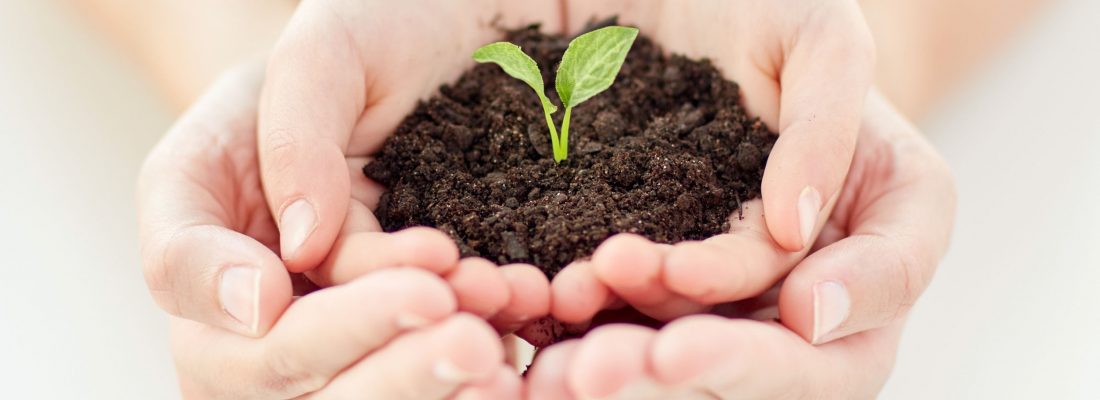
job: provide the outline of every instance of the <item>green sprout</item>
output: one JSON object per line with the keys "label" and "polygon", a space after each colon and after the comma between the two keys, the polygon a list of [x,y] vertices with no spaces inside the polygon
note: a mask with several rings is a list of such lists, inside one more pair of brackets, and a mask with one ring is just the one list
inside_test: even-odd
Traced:
{"label": "green sprout", "polygon": [[540,99],[550,133],[555,162],[559,163],[568,157],[569,127],[571,112],[574,107],[609,88],[613,83],[638,33],[638,29],[618,26],[611,26],[585,33],[571,41],[559,65],[555,80],[555,88],[565,108],[560,137],[551,116],[558,108],[546,97],[541,73],[536,62],[523,52],[519,46],[506,42],[497,42],[482,47],[474,52],[473,59],[480,63],[492,62],[501,67],[506,74],[524,82],[534,90]]}

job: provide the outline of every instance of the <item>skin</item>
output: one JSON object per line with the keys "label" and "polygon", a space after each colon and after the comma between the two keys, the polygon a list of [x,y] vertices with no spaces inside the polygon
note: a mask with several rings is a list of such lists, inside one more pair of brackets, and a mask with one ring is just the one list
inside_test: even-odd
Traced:
{"label": "skin", "polygon": [[[194,102],[222,71],[243,61],[241,56],[260,53],[268,50],[292,14],[298,1],[242,0],[229,3],[217,0],[197,0],[182,2],[171,0],[150,0],[139,2],[123,0],[69,0],[100,29],[104,31],[145,69],[175,109],[182,110]],[[918,120],[971,74],[997,49],[1003,46],[1017,30],[1051,2],[1047,0],[860,0],[878,48],[875,85],[907,116]],[[203,29],[198,32],[193,26],[198,15],[202,17]]]}
{"label": "skin", "polygon": [[[153,153],[143,172],[139,191],[146,275],[159,304],[174,315],[173,332],[184,389],[199,396],[252,397],[291,397],[311,393],[376,393],[381,397],[442,398],[464,391],[503,393],[520,386],[496,365],[471,365],[462,383],[434,382],[419,389],[408,383],[428,378],[438,358],[497,360],[499,341],[439,347],[440,337],[481,337],[490,326],[454,312],[459,309],[491,321],[498,332],[509,332],[550,311],[561,320],[584,321],[605,306],[623,302],[651,316],[668,319],[759,295],[790,272],[778,298],[787,340],[825,342],[895,322],[889,310],[914,301],[925,279],[895,291],[900,274],[829,276],[845,284],[853,300],[850,315],[837,330],[815,334],[812,286],[840,268],[808,267],[819,253],[797,264],[820,231],[819,245],[829,241],[832,206],[845,202],[841,189],[852,158],[863,98],[873,54],[853,2],[806,2],[814,12],[794,13],[760,10],[768,23],[757,40],[771,45],[731,42],[721,48],[695,48],[703,37],[736,35],[740,32],[704,30],[687,22],[702,15],[724,19],[723,29],[735,29],[741,17],[722,8],[687,8],[654,25],[663,3],[642,3],[621,11],[624,23],[636,23],[671,50],[712,57],[727,75],[743,83],[752,111],[781,134],[766,175],[763,205],[749,205],[748,216],[732,233],[704,242],[661,247],[630,237],[615,238],[602,247],[590,263],[573,265],[550,286],[532,266],[516,265],[496,269],[483,260],[458,261],[455,247],[439,232],[423,229],[391,234],[381,233],[371,213],[379,188],[357,172],[414,103],[470,66],[469,53],[497,35],[489,16],[501,15],[501,25],[512,26],[560,11],[556,3],[485,2],[481,7],[459,7],[447,2],[386,3],[384,18],[371,3],[329,0],[303,4],[272,53],[256,120],[255,94],[246,89],[216,89],[190,112]],[[409,291],[426,290],[442,277],[454,305],[449,309],[438,293],[444,315],[407,329],[368,333],[374,347],[355,341],[329,340],[325,335],[365,328],[342,325],[331,304],[377,304],[345,294],[376,280],[379,274],[409,273],[408,264],[430,272],[410,279]],[[256,270],[255,316],[247,322],[226,312],[217,284],[227,267],[244,264]],[[702,317],[681,319],[658,332],[634,326],[621,341],[600,327],[576,347],[642,354],[648,338]],[[806,237],[797,204],[807,185],[824,195],[812,214],[811,234]],[[335,354],[350,351],[356,359],[309,358],[315,350],[272,352],[278,344],[319,343]],[[326,287],[292,303],[289,271],[302,273]],[[565,15],[542,22],[549,31],[573,28],[580,4],[570,4]],[[890,242],[867,256],[895,255],[903,267],[914,264]],[[793,26],[844,39],[824,42],[804,41]],[[602,368],[596,356],[585,356],[564,371]],[[721,338],[742,328],[680,329]],[[226,343],[225,351],[185,352],[199,343]],[[735,361],[737,354],[717,353],[714,358],[696,357],[699,363]],[[878,391],[873,376],[890,368],[870,368],[869,377],[860,390]],[[595,384],[629,383],[646,376],[645,368],[632,375]],[[728,254],[746,254],[757,264],[729,265]],[[378,368],[358,365],[387,365],[393,379],[371,380]],[[844,54],[823,66],[817,52]],[[640,267],[641,275],[621,273],[628,260]],[[220,382],[226,376],[243,377],[241,388]],[[588,394],[584,381],[560,387]],[[876,341],[891,355],[897,339]],[[870,248],[855,245],[843,254],[858,255]],[[407,322],[395,305],[389,318]],[[346,365],[315,368],[328,360]],[[722,279],[698,279],[714,272]],[[813,165],[802,157],[822,157]],[[375,37],[401,38],[380,43]],[[538,371],[563,371],[549,365]],[[670,343],[694,343],[691,337]]]}
{"label": "skin", "polygon": [[[517,398],[521,386],[517,373],[506,364],[498,332],[522,323],[504,311],[531,306],[527,302],[511,308],[513,282],[529,282],[521,272],[490,269],[471,261],[459,263],[456,255],[416,248],[418,232],[393,234],[381,239],[372,259],[351,260],[362,270],[387,268],[333,287],[317,290],[293,301],[291,275],[274,250],[278,247],[278,233],[262,196],[256,141],[256,117],[262,71],[257,64],[230,72],[178,122],[149,156],[139,177],[138,201],[143,261],[147,281],[156,301],[171,315],[171,341],[185,398],[333,398],[442,399],[468,392],[504,398]],[[259,272],[254,288],[255,320],[247,323],[229,314],[219,296],[219,280],[229,268],[244,266]],[[484,283],[474,288],[469,281]],[[497,327],[484,322],[492,318]]]}
{"label": "skin", "polygon": [[[728,77],[741,83],[749,110],[780,134],[765,172],[762,190],[765,219],[745,228],[698,243],[682,243],[670,248],[627,237],[611,238],[594,256],[590,268],[562,276],[554,282],[554,299],[602,304],[571,292],[576,280],[593,281],[583,271],[594,273],[597,283],[646,314],[664,320],[705,310],[712,305],[759,295],[787,272],[806,251],[830,210],[850,165],[864,95],[870,83],[875,51],[855,1],[715,2],[680,5],[664,2],[599,3],[598,9],[583,1],[559,8],[557,3],[488,3],[476,8],[428,1],[403,3],[398,7],[384,3],[331,0],[302,4],[276,46],[269,65],[260,107],[259,138],[261,176],[269,208],[274,211],[281,234],[281,256],[293,272],[305,272],[314,282],[337,284],[367,271],[331,268],[325,257],[353,237],[357,247],[376,248],[369,241],[385,239],[370,211],[371,200],[353,194],[366,192],[364,178],[346,165],[363,165],[365,155],[372,154],[415,103],[468,68],[472,51],[499,34],[489,23],[498,15],[508,27],[541,20],[549,31],[580,26],[581,17],[620,14],[623,23],[636,25],[668,49],[695,57],[709,56]],[[584,322],[599,308],[580,309],[554,301],[553,315],[564,322]],[[441,234],[424,230],[424,248],[452,248]],[[700,280],[700,276],[719,276],[726,279]],[[710,17],[715,23],[693,23]],[[728,41],[713,41],[713,37],[730,37]],[[377,41],[377,36],[401,39]],[[716,287],[698,286],[719,281]],[[748,254],[735,259],[729,254]]]}
{"label": "skin", "polygon": [[[834,211],[811,255],[799,263],[781,285],[761,297],[716,309],[714,315],[679,318],[658,330],[637,325],[613,324],[597,327],[581,339],[559,343],[542,351],[528,374],[528,399],[620,398],[625,399],[805,399],[873,399],[889,375],[908,310],[926,286],[947,246],[954,217],[955,190],[946,164],[908,121],[875,92],[867,104],[851,174]],[[788,327],[810,318],[808,311],[813,309],[807,288],[823,280],[842,282],[852,294],[852,313],[826,343],[813,346]],[[772,319],[778,314],[783,324]]]}
{"label": "skin", "polygon": [[[846,176],[856,143],[860,115],[874,65],[874,46],[856,1],[791,0],[766,2],[748,1],[672,2],[652,1],[568,2],[567,28],[577,30],[591,17],[618,15],[621,23],[635,25],[667,50],[692,57],[712,59],[724,76],[739,83],[747,110],[780,134],[765,170],[762,185],[763,203],[749,203],[749,210],[767,217],[737,221],[732,231],[701,242],[684,242],[671,246],[655,244],[635,235],[614,236],[601,245],[586,266],[554,279],[552,314],[562,322],[583,323],[610,300],[603,296],[615,296],[648,315],[663,320],[706,311],[713,305],[749,298],[761,294],[787,273],[803,256],[829,214]],[[583,294],[574,290],[577,286],[598,287]]]}

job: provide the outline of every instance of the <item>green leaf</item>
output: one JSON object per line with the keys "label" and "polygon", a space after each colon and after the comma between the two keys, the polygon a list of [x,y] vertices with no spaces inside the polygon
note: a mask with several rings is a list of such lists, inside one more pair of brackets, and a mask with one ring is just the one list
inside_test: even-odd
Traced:
{"label": "green leaf", "polygon": [[535,61],[525,54],[519,46],[506,42],[496,42],[484,46],[476,50],[472,57],[479,63],[491,62],[501,67],[505,73],[528,84],[531,88],[535,90],[547,114],[552,114],[558,109],[545,95],[544,84],[541,73]]}
{"label": "green leaf", "polygon": [[607,89],[612,85],[631,46],[638,34],[638,29],[618,26],[611,26],[589,32],[574,39],[569,45],[559,66],[555,80],[556,88],[564,106],[568,108],[579,104]]}

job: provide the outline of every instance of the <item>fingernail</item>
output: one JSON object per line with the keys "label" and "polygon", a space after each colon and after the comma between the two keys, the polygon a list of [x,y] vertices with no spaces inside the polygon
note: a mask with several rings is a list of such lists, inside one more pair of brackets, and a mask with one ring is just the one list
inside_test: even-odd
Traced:
{"label": "fingernail", "polygon": [[260,273],[256,268],[239,266],[228,268],[222,272],[219,285],[219,299],[223,310],[233,318],[248,328],[254,334],[257,330],[260,287]]}
{"label": "fingernail", "polygon": [[449,360],[438,360],[433,367],[433,373],[435,377],[441,381],[455,384],[459,384],[471,381],[475,378],[474,374],[468,372],[461,369]]}
{"label": "fingernail", "polygon": [[811,243],[811,236],[816,225],[818,216],[820,212],[822,204],[821,194],[811,186],[806,186],[799,195],[798,208],[800,227],[800,231],[803,247],[808,247]]}
{"label": "fingernail", "polygon": [[298,249],[315,229],[317,224],[317,217],[313,206],[305,199],[299,199],[294,202],[283,210],[280,220],[281,244],[281,251],[283,259],[288,259],[293,258]]}
{"label": "fingernail", "polygon": [[428,319],[421,316],[409,313],[403,313],[396,316],[395,321],[396,326],[401,330],[410,330],[420,328],[428,325],[431,323]]}
{"label": "fingernail", "polygon": [[848,318],[851,304],[848,292],[842,283],[835,281],[818,282],[813,288],[814,308],[813,344],[820,344],[832,338],[828,337]]}

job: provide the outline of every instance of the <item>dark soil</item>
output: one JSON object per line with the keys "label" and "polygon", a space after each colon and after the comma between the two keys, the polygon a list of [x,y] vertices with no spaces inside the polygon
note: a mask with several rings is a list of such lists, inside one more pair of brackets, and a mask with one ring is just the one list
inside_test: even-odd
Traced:
{"label": "dark soil", "polygon": [[[758,197],[763,170],[776,136],[741,108],[738,85],[722,78],[709,61],[694,61],[678,55],[666,56],[649,38],[638,37],[613,87],[573,109],[568,160],[554,164],[548,130],[536,95],[525,84],[504,74],[496,65],[479,65],[466,72],[455,84],[442,86],[438,95],[420,104],[400,125],[376,159],[363,168],[366,175],[388,187],[375,213],[386,231],[419,225],[438,228],[455,239],[463,256],[480,256],[501,264],[519,262],[538,265],[550,278],[571,261],[588,257],[603,239],[620,232],[636,233],[662,244],[703,239],[728,230],[730,217],[744,201]],[[520,45],[541,67],[551,100],[560,105],[553,87],[553,74],[571,38],[541,34],[535,26],[508,33],[507,40]]]}

